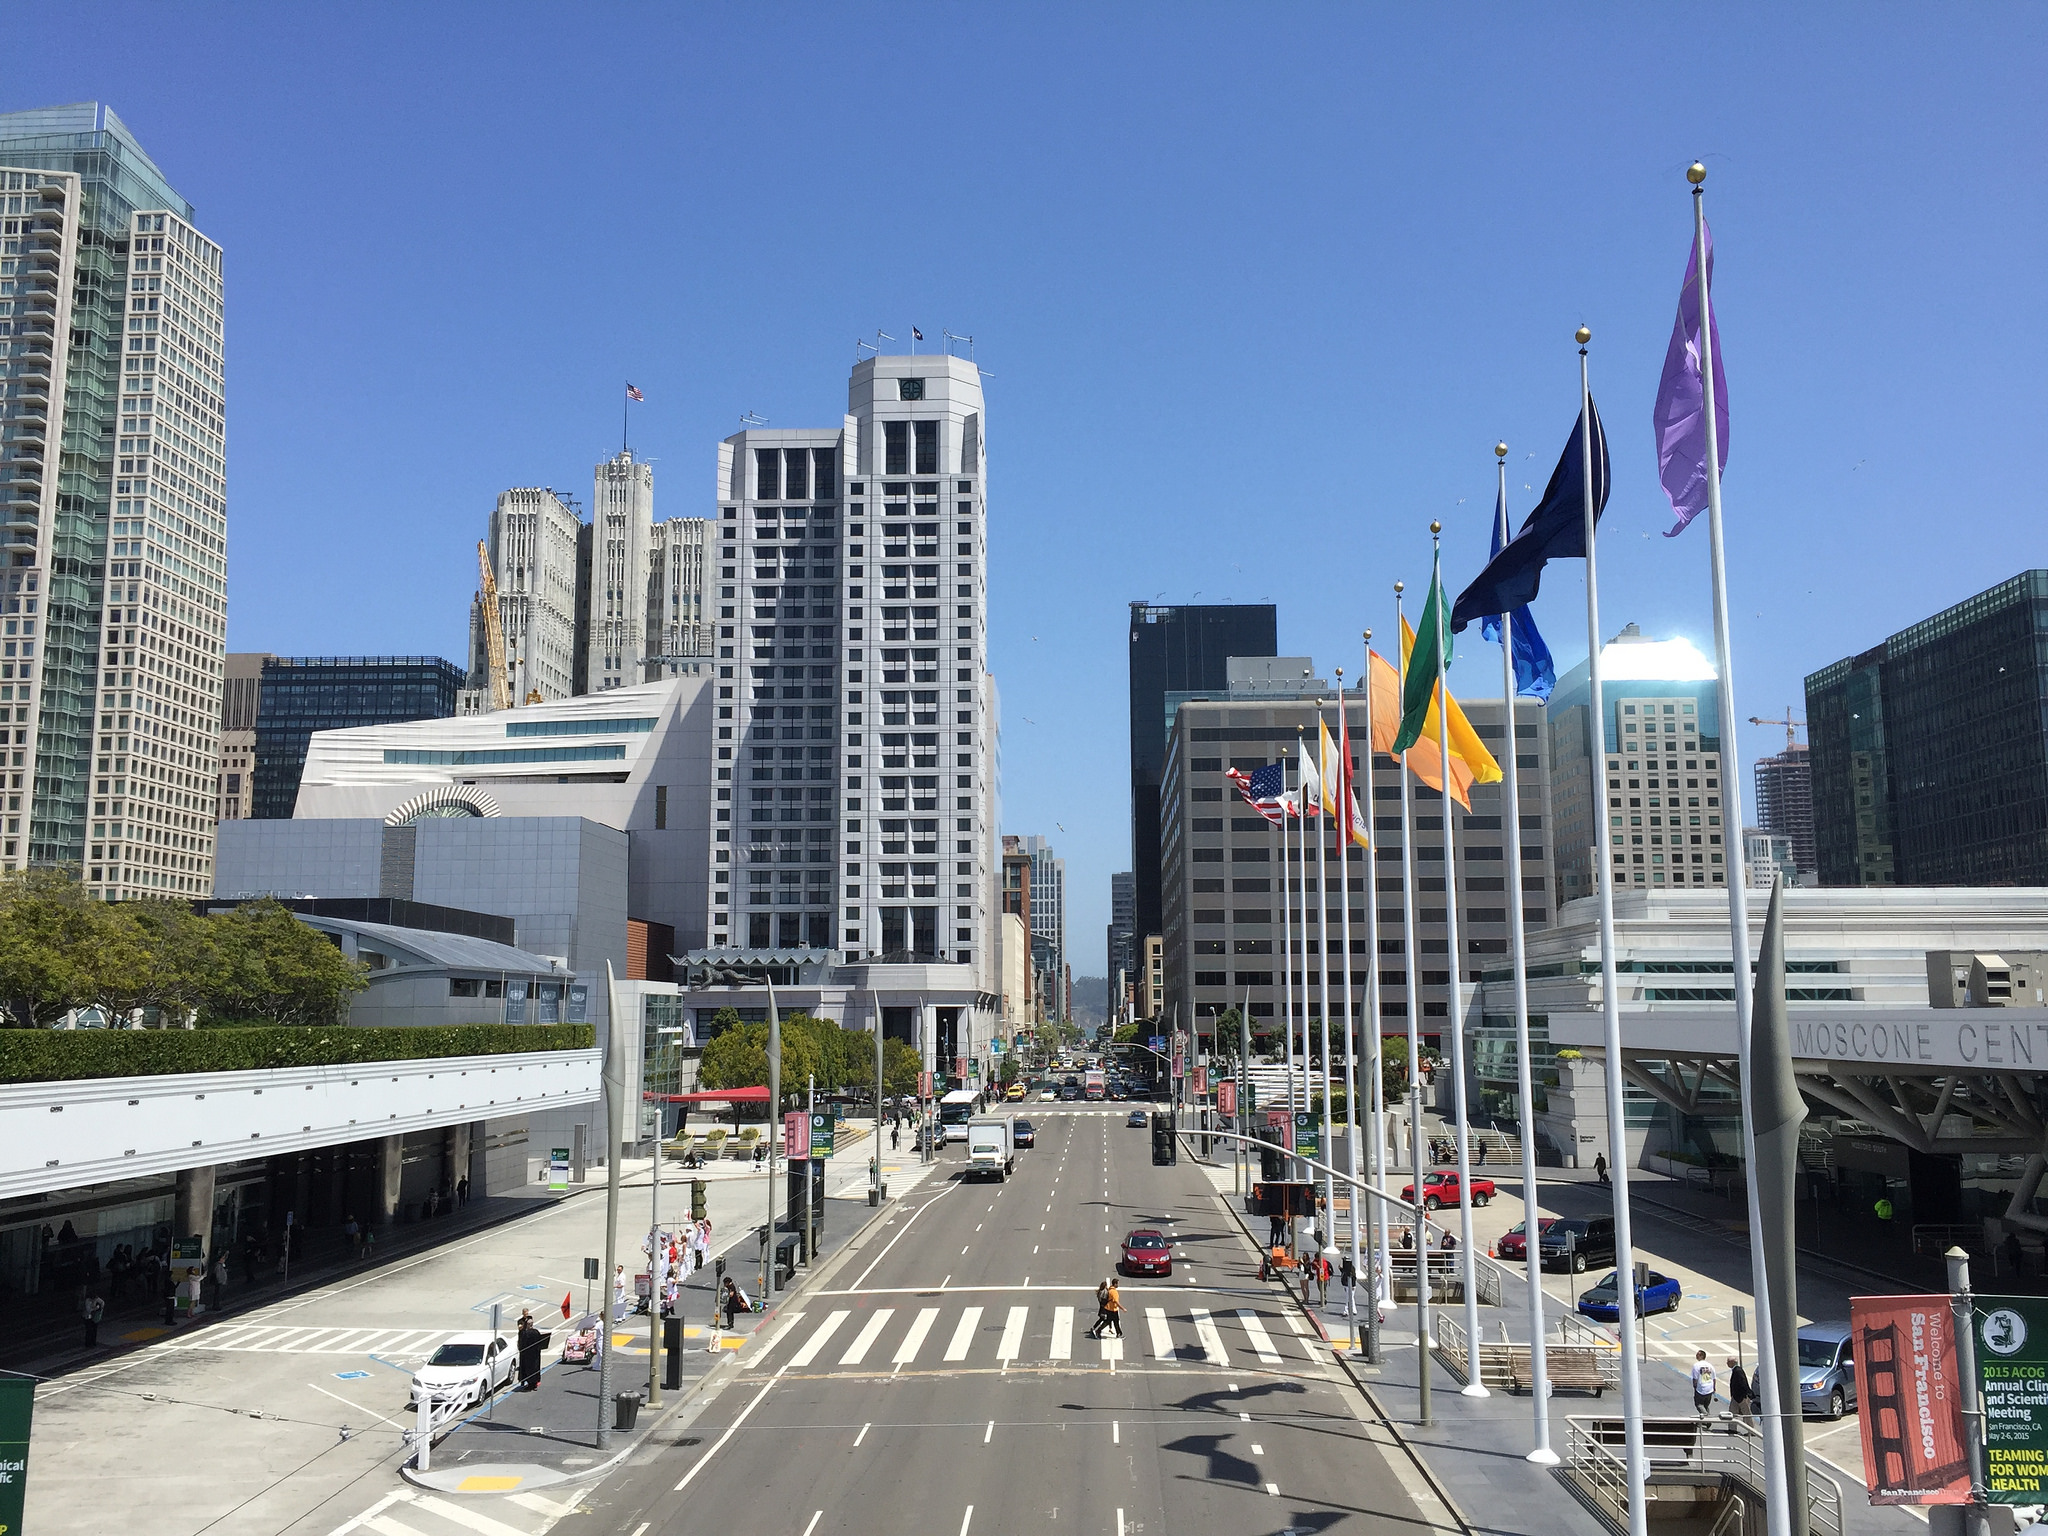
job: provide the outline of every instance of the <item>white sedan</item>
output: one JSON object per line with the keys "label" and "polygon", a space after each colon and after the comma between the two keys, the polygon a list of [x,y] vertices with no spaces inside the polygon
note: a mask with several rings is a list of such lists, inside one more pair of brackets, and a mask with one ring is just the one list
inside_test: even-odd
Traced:
{"label": "white sedan", "polygon": [[517,1354],[513,1340],[484,1331],[452,1334],[413,1374],[410,1398],[415,1409],[429,1394],[444,1402],[452,1398],[463,1403],[480,1403],[513,1379]]}

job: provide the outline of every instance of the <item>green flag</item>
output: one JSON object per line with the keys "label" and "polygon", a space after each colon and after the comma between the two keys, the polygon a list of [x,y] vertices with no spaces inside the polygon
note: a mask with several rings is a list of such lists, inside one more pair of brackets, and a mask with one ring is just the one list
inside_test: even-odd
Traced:
{"label": "green flag", "polygon": [[1436,688],[1440,666],[1447,671],[1452,659],[1451,641],[1446,622],[1446,606],[1440,580],[1440,556],[1433,560],[1432,580],[1427,604],[1417,629],[1415,643],[1407,659],[1400,726],[1393,747],[1394,756],[1406,753],[1421,737]]}

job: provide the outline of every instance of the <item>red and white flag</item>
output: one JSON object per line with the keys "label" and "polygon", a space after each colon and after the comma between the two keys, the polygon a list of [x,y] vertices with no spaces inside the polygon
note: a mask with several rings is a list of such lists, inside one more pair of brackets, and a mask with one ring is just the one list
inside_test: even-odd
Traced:
{"label": "red and white flag", "polygon": [[631,400],[644,403],[644,395],[637,387],[628,382],[626,386],[626,393]]}

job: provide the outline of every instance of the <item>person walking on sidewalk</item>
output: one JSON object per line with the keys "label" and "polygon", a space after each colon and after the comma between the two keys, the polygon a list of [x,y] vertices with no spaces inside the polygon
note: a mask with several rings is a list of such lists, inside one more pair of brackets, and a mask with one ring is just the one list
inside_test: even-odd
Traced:
{"label": "person walking on sidewalk", "polygon": [[105,1302],[98,1296],[82,1287],[79,1300],[79,1312],[83,1325],[83,1342],[86,1347],[96,1347],[100,1323],[104,1314]]}
{"label": "person walking on sidewalk", "polygon": [[1690,1374],[1694,1408],[1697,1418],[1704,1423],[1710,1416],[1715,1396],[1715,1370],[1708,1361],[1704,1350],[1698,1350]]}
{"label": "person walking on sidewalk", "polygon": [[[1738,1358],[1730,1357],[1727,1362],[1729,1374],[1728,1381],[1728,1393],[1730,1401],[1730,1418],[1754,1420],[1755,1406],[1752,1383]],[[1730,1433],[1734,1433],[1734,1426],[1731,1422]]]}
{"label": "person walking on sidewalk", "polygon": [[1315,1276],[1318,1295],[1318,1304],[1326,1306],[1329,1281],[1332,1273],[1332,1267],[1326,1254],[1319,1254],[1315,1261]]}
{"label": "person walking on sidewalk", "polygon": [[628,1284],[623,1263],[615,1265],[612,1320],[615,1324],[626,1316]]}
{"label": "person walking on sidewalk", "polygon": [[1596,1155],[1594,1166],[1598,1182],[1602,1185],[1610,1184],[1608,1160],[1603,1152]]}

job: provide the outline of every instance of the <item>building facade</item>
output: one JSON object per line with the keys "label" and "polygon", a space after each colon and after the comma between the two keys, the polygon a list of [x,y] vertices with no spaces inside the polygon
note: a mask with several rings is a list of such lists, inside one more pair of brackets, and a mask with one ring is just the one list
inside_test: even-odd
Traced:
{"label": "building facade", "polygon": [[646,679],[700,674],[710,653],[710,626],[706,609],[709,556],[714,544],[712,520],[701,518],[673,518],[653,525],[648,585],[647,630],[652,657],[647,666]]}
{"label": "building facade", "polygon": [[[1066,979],[1069,974],[1065,949],[1064,904],[1064,863],[1044,836],[1032,834],[1017,839],[1020,850],[1031,860],[1029,921],[1035,968],[1041,979],[1049,1017],[1064,1020],[1072,1013],[1066,994]],[[1006,857],[1010,839],[1004,838]]]}
{"label": "building facade", "polygon": [[1128,673],[1131,782],[1131,837],[1134,891],[1134,933],[1161,932],[1163,913],[1160,853],[1162,780],[1172,719],[1167,694],[1227,689],[1230,658],[1273,657],[1277,648],[1277,609],[1271,605],[1160,606],[1134,601],[1130,606]]}
{"label": "building facade", "polygon": [[2023,572],[1890,637],[1880,645],[1811,674],[1806,680],[1816,861],[1822,885],[2048,885],[2048,568]]}
{"label": "building facade", "polygon": [[225,626],[225,501],[222,249],[194,227],[194,213],[111,110],[87,103],[0,115],[0,305],[14,318],[9,393],[0,408],[0,531],[7,553],[0,701],[13,715],[1,866],[79,865],[94,897],[201,896],[211,888]]}
{"label": "building facade", "polygon": [[[1721,806],[1718,694],[1713,666],[1688,640],[1652,641],[1631,624],[1601,649],[1605,719],[1597,735],[1591,716],[1589,670],[1584,662],[1566,672],[1551,695],[1546,714],[1554,766],[1550,797],[1555,813],[1555,893],[1564,902],[1594,893],[1597,802],[1606,799],[1616,884],[1643,888],[1726,885],[1727,848]],[[1605,795],[1596,786],[1595,765],[1605,756]]]}
{"label": "building facade", "polygon": [[1122,1017],[1125,1009],[1134,1003],[1139,982],[1134,930],[1134,875],[1127,871],[1113,873],[1111,877],[1111,916],[1106,935],[1108,993],[1106,1015],[1113,1020]]}
{"label": "building facade", "polygon": [[[500,493],[490,519],[486,547],[498,591],[499,614],[514,699],[522,702],[537,693],[541,701],[569,697],[575,690],[580,641],[576,625],[582,520],[573,503],[549,488],[514,488]],[[470,675],[489,687],[481,591],[473,601],[470,630]]]}
{"label": "building facade", "polygon": [[[1264,693],[1182,701],[1172,724],[1161,794],[1162,885],[1167,912],[1160,938],[1164,989],[1154,1010],[1205,1021],[1248,999],[1255,1032],[1273,1032],[1290,1009],[1285,990],[1292,974],[1292,1015],[1322,1017],[1321,970],[1324,944],[1337,945],[1348,910],[1350,953],[1333,971],[1333,981],[1351,988],[1354,1021],[1366,1022],[1365,995],[1376,965],[1384,1030],[1405,1033],[1407,1009],[1399,766],[1384,754],[1374,759],[1371,791],[1374,849],[1348,855],[1348,890],[1338,892],[1337,839],[1325,833],[1322,869],[1318,872],[1315,829],[1303,844],[1298,820],[1283,834],[1242,801],[1225,774],[1282,762],[1296,787],[1296,743],[1315,737],[1319,715],[1335,724],[1333,695],[1324,691],[1288,700]],[[1552,920],[1549,770],[1541,704],[1525,699],[1516,706],[1519,832],[1510,829],[1501,784],[1473,785],[1471,811],[1455,813],[1460,971],[1469,982],[1508,951],[1505,836],[1519,835],[1523,865],[1521,900],[1526,927],[1537,930]],[[1445,1027],[1451,973],[1442,796],[1412,781],[1414,909],[1422,1033],[1433,1038]],[[1503,710],[1498,701],[1461,701],[1472,725],[1497,756],[1506,750]],[[1365,704],[1351,695],[1346,702],[1357,765],[1366,735]],[[1367,903],[1377,909],[1379,956],[1371,952]],[[1327,935],[1318,924],[1317,910],[1327,913]]]}
{"label": "building facade", "polygon": [[591,522],[584,536],[588,549],[588,627],[583,637],[587,691],[598,692],[644,681],[644,659],[647,655],[648,589],[653,541],[652,466],[635,460],[627,449],[596,467]]}
{"label": "building facade", "polygon": [[1783,752],[1759,759],[1754,766],[1757,819],[1762,828],[1788,840],[1792,864],[1803,882],[1811,882],[1817,867],[1816,863],[1810,754],[1805,746],[1791,743]]}
{"label": "building facade", "polygon": [[269,657],[263,659],[254,729],[254,785],[251,814],[259,819],[289,819],[294,812],[310,741],[316,732],[397,722],[441,719],[454,715],[465,674],[453,663],[439,657]]}

